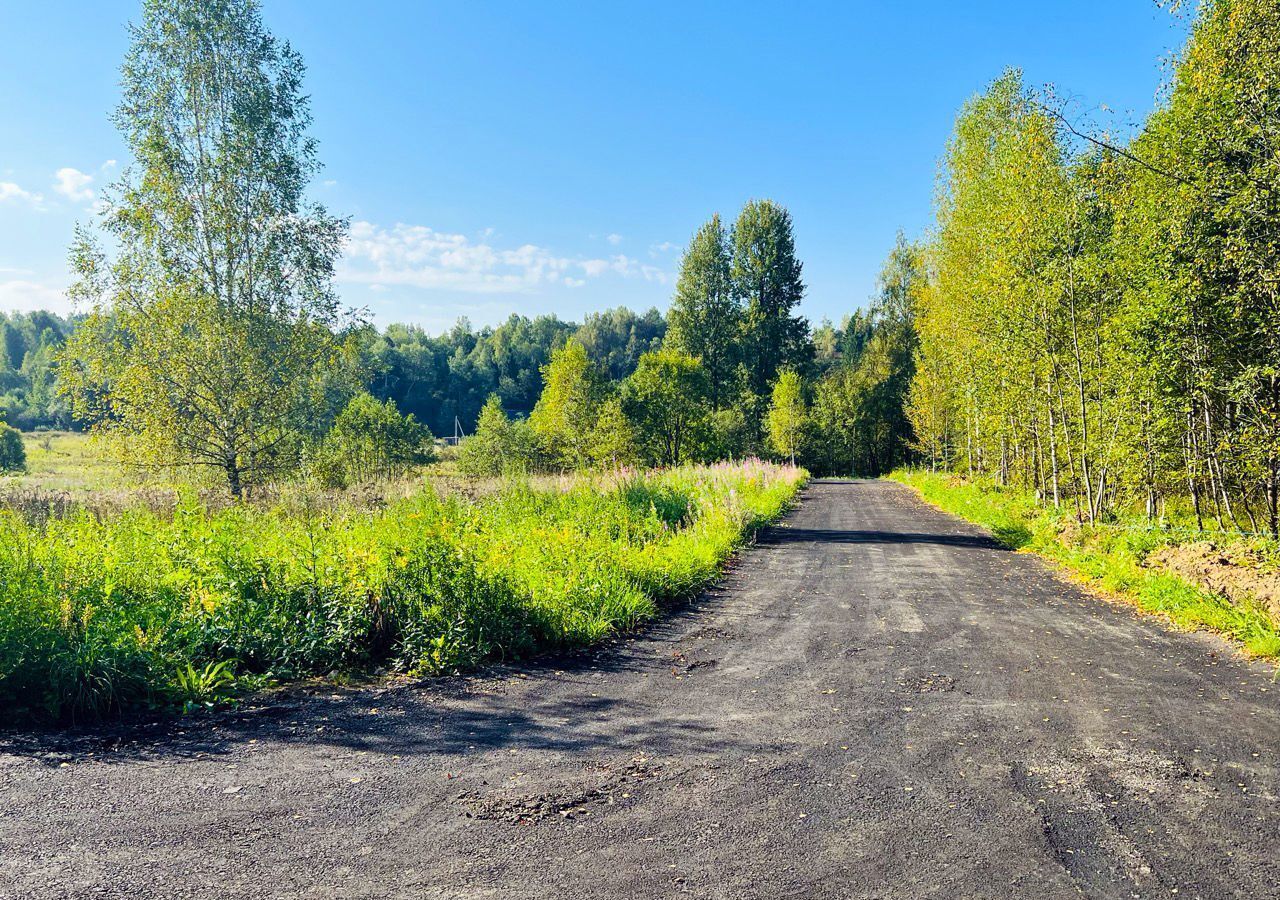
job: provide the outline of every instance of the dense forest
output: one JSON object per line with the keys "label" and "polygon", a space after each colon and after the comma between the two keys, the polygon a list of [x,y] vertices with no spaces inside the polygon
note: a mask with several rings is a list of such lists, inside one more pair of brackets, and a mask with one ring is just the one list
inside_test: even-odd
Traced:
{"label": "dense forest", "polygon": [[466,433],[472,432],[486,399],[495,394],[505,409],[523,417],[532,411],[542,390],[542,370],[553,352],[571,338],[579,341],[611,380],[620,380],[635,371],[640,355],[661,346],[666,330],[665,318],[654,308],[641,315],[623,307],[587,316],[580,325],[559,320],[553,315],[530,318],[515,314],[496,328],[472,329],[465,320],[446,333],[433,337],[415,325],[393,325],[382,331],[367,326],[354,335],[364,382],[377,398],[394,401],[400,410],[414,415],[437,435],[453,435],[455,416]]}
{"label": "dense forest", "polygon": [[[609,382],[621,382],[635,371],[643,354],[664,347],[668,318],[655,308],[641,314],[622,307],[587,315],[582,323],[566,322],[553,315],[527,316],[514,314],[497,327],[474,328],[464,320],[443,334],[433,336],[417,325],[393,324],[381,330],[369,324],[350,330],[344,340],[361,385],[379,399],[392,401],[402,412],[412,414],[438,436],[452,436],[456,417],[464,433],[472,433],[487,399],[496,395],[503,409],[519,419],[529,416],[542,392],[543,372],[553,353],[571,339],[582,344],[592,362]],[[5,353],[0,359],[0,419],[24,430],[81,428],[58,385],[58,354],[75,329],[77,318],[42,312],[0,314]],[[799,357],[806,371],[820,374],[844,371],[847,362],[860,359],[875,328],[876,315],[857,309],[839,327],[824,321],[812,334],[812,358]],[[908,312],[899,305],[896,315]]]}
{"label": "dense forest", "polygon": [[[431,336],[418,326],[394,324],[382,331],[370,325],[352,329],[346,336],[364,385],[378,398],[395,402],[401,410],[412,413],[436,434],[452,434],[455,415],[469,432],[488,396],[496,393],[508,409],[527,416],[541,391],[541,370],[555,350],[571,336],[582,342],[611,378],[620,379],[633,372],[641,353],[660,347],[666,328],[665,319],[656,308],[640,315],[622,307],[588,315],[581,324],[560,321],[554,315],[531,318],[514,314],[498,327],[474,329],[464,320],[443,335]],[[38,311],[30,313],[0,313],[0,419],[24,430],[81,428],[85,423],[74,420],[57,381],[58,354],[76,327],[77,318]]]}
{"label": "dense forest", "polygon": [[72,424],[69,406],[59,392],[57,382],[57,355],[74,328],[74,320],[66,319],[45,311],[29,313],[0,313],[0,421],[25,430],[31,430],[40,427],[69,428]]}

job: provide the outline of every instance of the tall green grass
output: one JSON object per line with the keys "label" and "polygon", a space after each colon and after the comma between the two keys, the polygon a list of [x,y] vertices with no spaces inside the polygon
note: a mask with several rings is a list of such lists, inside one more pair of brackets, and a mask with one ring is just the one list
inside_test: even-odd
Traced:
{"label": "tall green grass", "polygon": [[1280,628],[1261,606],[1239,604],[1187,582],[1171,573],[1142,565],[1151,552],[1176,540],[1173,535],[1124,522],[1102,527],[1080,526],[1064,512],[1042,507],[1031,493],[985,481],[970,481],[948,474],[899,469],[888,476],[918,491],[925,500],[942,509],[984,527],[1009,548],[1031,550],[1049,558],[1092,585],[1125,598],[1146,611],[1162,615],[1182,628],[1215,630],[1238,641],[1252,655],[1269,658],[1280,657]]}
{"label": "tall green grass", "polygon": [[488,660],[586,644],[652,618],[662,604],[691,594],[716,577],[730,554],[759,526],[784,512],[805,477],[798,469],[749,462],[569,479],[558,485],[512,483],[495,495],[472,501],[427,490],[374,511],[338,503],[315,506],[304,500],[265,509],[245,505],[211,512],[192,499],[168,516],[138,508],[102,521],[86,512],[32,526],[13,513],[0,513],[0,721],[96,719],[126,711],[204,703],[240,689],[312,676],[384,668],[415,674],[449,673]]}

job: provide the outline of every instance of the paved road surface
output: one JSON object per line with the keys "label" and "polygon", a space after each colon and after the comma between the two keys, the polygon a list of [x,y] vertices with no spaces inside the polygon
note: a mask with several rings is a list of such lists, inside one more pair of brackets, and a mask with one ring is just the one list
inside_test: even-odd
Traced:
{"label": "paved road surface", "polygon": [[816,482],[797,512],[741,559],[723,586],[643,635],[581,658],[408,687],[321,694],[213,719],[66,743],[27,737],[0,744],[0,896],[17,898],[76,897],[611,898],[1280,897],[1280,690],[1268,667],[1243,662],[1212,636],[1179,634],[1079,592],[1028,556],[1003,551],[972,528],[924,505],[905,488],[884,482]]}

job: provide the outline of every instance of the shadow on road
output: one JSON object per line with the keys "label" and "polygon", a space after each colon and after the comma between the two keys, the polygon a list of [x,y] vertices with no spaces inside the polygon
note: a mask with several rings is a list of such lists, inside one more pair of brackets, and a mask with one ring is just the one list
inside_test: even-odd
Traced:
{"label": "shadow on road", "polygon": [[[738,746],[731,734],[696,721],[646,710],[641,716],[628,698],[596,696],[614,674],[640,671],[662,679],[684,673],[673,665],[673,651],[699,617],[699,600],[672,608],[668,616],[638,634],[622,637],[596,647],[509,664],[491,664],[475,674],[343,688],[331,685],[292,686],[272,695],[250,696],[242,707],[150,722],[119,722],[79,729],[0,732],[0,753],[29,758],[51,767],[90,757],[98,763],[118,764],[161,759],[172,762],[221,756],[248,742],[329,746],[395,756],[444,756],[507,748],[585,753],[598,752],[725,752]],[[536,694],[514,687],[526,678],[538,681]],[[699,599],[710,599],[718,589],[712,588]]]}
{"label": "shadow on road", "polygon": [[858,544],[932,544],[957,547],[968,547],[989,550],[1009,550],[1007,546],[990,537],[982,535],[895,532],[874,530],[838,530],[791,528],[773,528],[763,534],[759,541],[762,545],[800,543]]}

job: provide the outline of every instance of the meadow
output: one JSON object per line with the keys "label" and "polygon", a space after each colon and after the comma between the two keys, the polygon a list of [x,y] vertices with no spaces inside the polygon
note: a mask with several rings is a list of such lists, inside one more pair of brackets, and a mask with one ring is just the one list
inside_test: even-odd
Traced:
{"label": "meadow", "polygon": [[10,491],[17,489],[64,492],[83,495],[93,492],[129,488],[138,481],[112,463],[86,433],[50,430],[23,433],[27,461],[26,472],[9,476],[0,481],[0,487]]}
{"label": "meadow", "polygon": [[[1129,601],[1144,611],[1162,616],[1180,628],[1213,630],[1234,640],[1250,655],[1272,659],[1280,657],[1280,624],[1261,604],[1247,597],[1232,598],[1173,573],[1154,561],[1160,551],[1184,543],[1204,541],[1207,534],[1191,527],[1155,525],[1136,515],[1092,525],[1079,523],[1070,511],[1042,506],[1030,491],[999,485],[990,479],[968,480],[952,474],[900,469],[888,476],[916,490],[928,503],[987,528],[999,541],[1013,549],[1033,551],[1049,559],[1086,584]],[[1272,571],[1280,567],[1280,545],[1268,538],[1216,535],[1222,554],[1246,556],[1257,566]]]}
{"label": "meadow", "polygon": [[[451,491],[425,480],[407,496],[370,502],[302,488],[259,502],[210,507],[191,492],[179,492],[171,510],[139,504],[106,514],[77,504],[36,522],[16,508],[0,508],[0,721],[83,722],[136,711],[172,710],[217,703],[246,690],[316,676],[378,671],[428,675],[460,671],[484,662],[582,646],[636,626],[715,579],[734,550],[789,507],[807,474],[794,467],[751,461],[650,471],[633,470],[503,482],[478,492]],[[31,478],[53,470],[35,459]]]}

